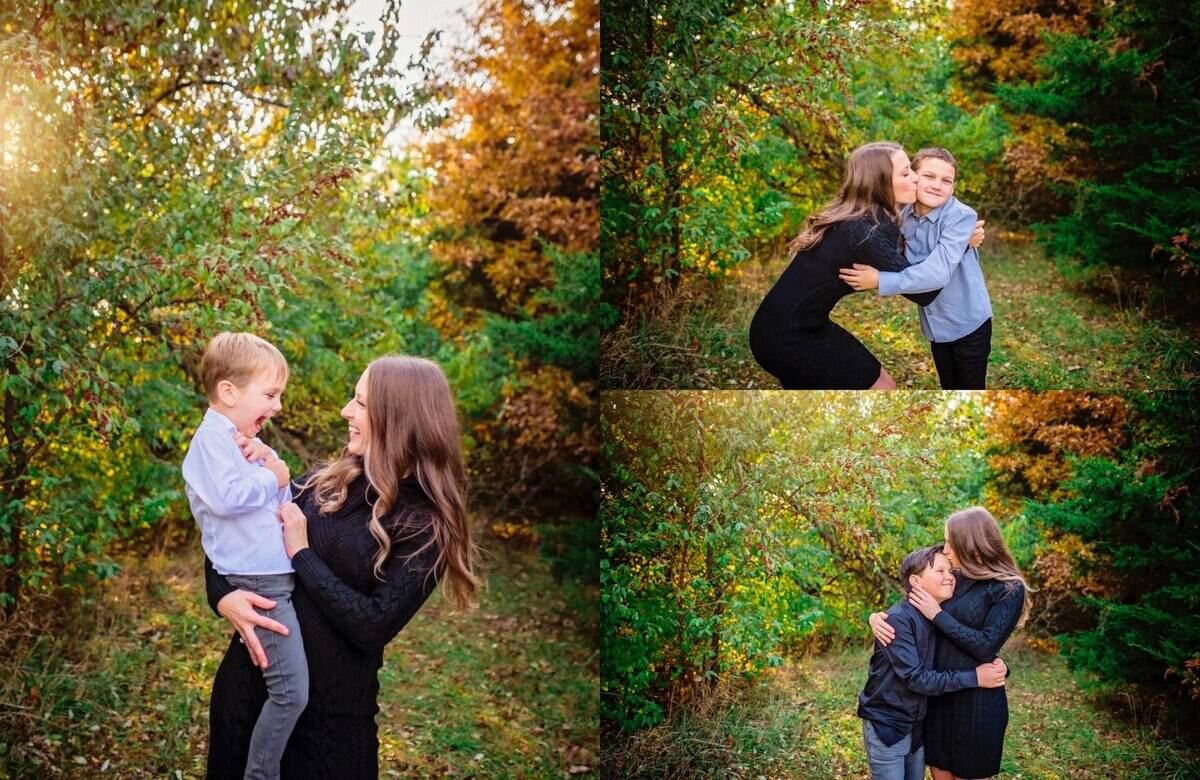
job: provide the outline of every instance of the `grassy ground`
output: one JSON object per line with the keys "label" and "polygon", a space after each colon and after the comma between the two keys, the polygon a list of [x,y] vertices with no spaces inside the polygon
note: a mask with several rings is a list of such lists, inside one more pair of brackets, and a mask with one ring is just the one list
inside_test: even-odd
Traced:
{"label": "grassy ground", "polygon": [[[598,661],[596,653],[594,603],[580,621],[537,553],[494,552],[478,611],[453,616],[437,594],[389,646],[381,676],[381,778],[435,776],[541,778],[594,775],[598,749]],[[203,595],[202,559],[192,550],[182,554],[154,556],[134,564],[72,619],[84,636],[39,636],[35,627],[23,638],[3,637],[24,646],[24,652],[6,665],[7,677],[0,681],[0,778],[49,777],[190,778],[204,775],[208,728],[208,700],[212,680],[230,635],[227,625],[209,610]]]}
{"label": "grassy ground", "polygon": [[[765,778],[808,780],[868,777],[859,718],[855,716],[856,698],[866,679],[867,650],[829,653],[784,665],[748,689],[720,694],[678,722],[648,730],[615,746],[606,741],[605,773],[615,777],[643,776]],[[1000,780],[1181,779],[1200,777],[1200,764],[1185,748],[1115,719],[1079,690],[1059,656],[1036,652],[1015,640],[1001,653],[1013,670],[1008,686],[1010,716]]]}
{"label": "grassy ground", "polygon": [[[1144,316],[1136,309],[1120,309],[1087,294],[1068,282],[1035,244],[1011,239],[988,238],[981,259],[994,309],[993,346],[989,367],[988,387],[1035,389],[1147,389],[1183,387],[1200,375],[1200,333]],[[758,367],[749,350],[747,334],[754,311],[786,263],[747,263],[724,285],[695,284],[639,322],[631,322],[606,335],[602,346],[604,386],[612,388],[778,388],[776,381]],[[928,344],[920,334],[916,306],[901,297],[882,298],[873,292],[850,295],[835,307],[832,318],[860,339],[879,358],[900,387],[937,389],[938,383]]]}

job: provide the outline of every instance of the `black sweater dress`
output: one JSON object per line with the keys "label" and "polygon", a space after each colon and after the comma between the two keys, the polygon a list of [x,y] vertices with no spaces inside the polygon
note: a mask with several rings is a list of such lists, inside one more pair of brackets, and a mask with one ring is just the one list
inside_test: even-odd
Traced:
{"label": "black sweater dress", "polygon": [[[292,557],[296,580],[293,599],[309,667],[309,702],[294,729],[281,762],[281,776],[290,780],[372,780],[378,777],[377,698],[384,649],[422,605],[436,585],[436,577],[430,573],[437,555],[434,547],[405,560],[429,538],[433,507],[415,480],[403,482],[396,513],[384,523],[394,541],[381,581],[374,576],[373,561],[379,546],[366,527],[376,495],[363,475],[349,485],[347,500],[339,511],[322,516],[309,491],[299,493],[294,501],[307,517],[309,546]],[[252,662],[236,631],[214,680],[210,706],[210,737],[207,778],[241,780],[247,760],[250,737],[267,693],[261,672]],[[207,595],[214,612],[219,599],[236,589],[205,560]]]}
{"label": "black sweater dress", "polygon": [[[974,779],[991,777],[999,773],[1008,713],[1005,687],[992,688],[972,688],[929,698],[924,725],[925,761],[927,765],[952,772],[957,777]],[[933,668],[939,671],[974,669],[977,665],[994,660],[1018,623],[1023,608],[1025,590],[1021,583],[1009,583],[992,580],[974,580],[956,572],[957,581],[954,596],[942,604],[942,610],[932,622],[938,631]]]}
{"label": "black sweater dress", "polygon": [[[837,275],[840,269],[856,263],[870,265],[879,270],[897,272],[910,266],[899,250],[900,230],[884,210],[878,209],[875,220],[865,216],[837,223],[826,230],[819,245],[797,253],[759,306],[752,321],[749,334],[751,350],[760,365],[779,380],[785,389],[868,389],[879,378],[881,365],[871,352],[853,336],[828,318],[837,301],[855,291]],[[939,291],[904,296],[921,305],[931,304]]]}

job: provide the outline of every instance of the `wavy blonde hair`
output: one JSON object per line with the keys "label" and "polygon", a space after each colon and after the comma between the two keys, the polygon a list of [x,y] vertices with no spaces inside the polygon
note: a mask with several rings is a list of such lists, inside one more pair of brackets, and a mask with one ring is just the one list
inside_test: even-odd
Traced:
{"label": "wavy blonde hair", "polygon": [[1024,587],[1024,596],[1022,612],[1018,625],[1024,624],[1031,606],[1030,594],[1033,590],[1019,569],[1001,534],[997,521],[985,508],[977,506],[957,511],[946,519],[946,536],[959,561],[961,571],[973,579],[980,580],[996,580],[1009,583],[1010,592],[1018,582]]}
{"label": "wavy blonde hair", "polygon": [[389,557],[394,540],[382,523],[395,510],[403,479],[413,475],[434,507],[429,528],[407,526],[409,539],[431,529],[430,539],[407,557],[412,558],[434,545],[438,551],[434,569],[446,595],[461,609],[474,606],[474,596],[483,581],[474,574],[479,551],[471,537],[465,506],[466,477],[462,459],[460,430],[449,384],[440,367],[431,361],[410,356],[387,356],[372,361],[366,370],[368,435],[362,458],[343,449],[338,458],[315,472],[302,487],[314,489],[314,498],[322,513],[337,511],[344,504],[350,484],[363,472],[377,495],[367,527],[380,546],[374,561],[375,576],[382,578],[382,567]]}
{"label": "wavy blonde hair", "polygon": [[801,231],[789,244],[789,255],[815,247],[822,239],[825,231],[837,223],[864,216],[876,219],[877,208],[883,208],[898,226],[900,221],[894,195],[892,155],[904,149],[895,142],[873,142],[856,147],[849,156],[842,185],[835,198],[818,211],[808,217]]}

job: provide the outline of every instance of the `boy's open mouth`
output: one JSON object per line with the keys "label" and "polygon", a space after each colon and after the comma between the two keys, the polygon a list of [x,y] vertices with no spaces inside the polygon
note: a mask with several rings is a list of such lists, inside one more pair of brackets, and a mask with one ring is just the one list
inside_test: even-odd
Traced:
{"label": "boy's open mouth", "polygon": [[261,430],[265,422],[268,418],[267,416],[263,416],[256,419],[254,423],[256,433]]}

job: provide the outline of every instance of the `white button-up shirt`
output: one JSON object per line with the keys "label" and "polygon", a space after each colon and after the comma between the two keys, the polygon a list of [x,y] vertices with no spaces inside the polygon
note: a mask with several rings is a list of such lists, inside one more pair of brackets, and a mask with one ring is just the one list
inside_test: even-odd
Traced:
{"label": "white button-up shirt", "polygon": [[209,408],[189,445],[182,467],[186,493],[192,513],[200,529],[202,547],[220,574],[267,574],[290,573],[294,569],[284,549],[282,527],[277,517],[278,506],[291,498],[290,484],[279,488],[275,474],[258,462],[248,462],[235,442],[236,425],[224,415]]}

